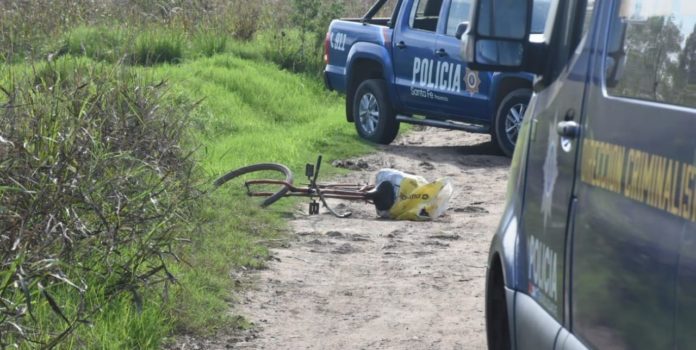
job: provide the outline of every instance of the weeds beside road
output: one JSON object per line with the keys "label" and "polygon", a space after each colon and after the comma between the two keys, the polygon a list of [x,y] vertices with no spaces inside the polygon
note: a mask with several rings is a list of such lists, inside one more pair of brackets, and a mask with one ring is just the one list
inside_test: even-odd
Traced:
{"label": "weeds beside road", "polygon": [[[245,327],[245,320],[227,314],[234,282],[228,275],[233,268],[263,268],[268,253],[264,243],[285,231],[280,211],[261,211],[231,187],[209,193],[211,181],[224,171],[253,162],[281,161],[296,170],[322,152],[329,161],[370,150],[355,137],[352,126],[344,121],[342,98],[325,92],[314,74],[297,75],[280,68],[309,72],[320,65],[320,55],[313,48],[298,56],[303,31],[289,25],[286,31],[260,26],[254,29],[252,42],[238,42],[241,21],[229,21],[230,28],[221,28],[225,15],[240,15],[236,12],[213,12],[217,2],[181,2],[178,10],[146,1],[63,2],[36,0],[0,3],[0,74],[0,230],[0,347],[15,344],[25,349],[55,345],[59,348],[157,348],[172,331],[209,334],[222,327]],[[123,4],[121,13],[113,13],[108,4]]]}

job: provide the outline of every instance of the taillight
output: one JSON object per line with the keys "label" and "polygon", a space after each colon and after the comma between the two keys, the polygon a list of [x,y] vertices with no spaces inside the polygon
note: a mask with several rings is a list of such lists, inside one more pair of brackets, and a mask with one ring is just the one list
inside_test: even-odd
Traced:
{"label": "taillight", "polygon": [[327,32],[325,41],[324,46],[324,60],[325,64],[328,64],[329,63],[330,43],[330,32]]}

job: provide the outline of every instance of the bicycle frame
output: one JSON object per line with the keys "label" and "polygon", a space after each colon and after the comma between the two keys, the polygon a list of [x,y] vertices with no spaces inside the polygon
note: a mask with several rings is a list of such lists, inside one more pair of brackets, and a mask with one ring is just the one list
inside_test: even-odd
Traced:
{"label": "bicycle frame", "polygon": [[256,180],[251,180],[244,182],[247,189],[247,195],[251,197],[267,197],[274,194],[271,192],[254,192],[250,187],[256,185],[284,185],[289,191],[282,196],[287,197],[321,197],[334,199],[357,200],[371,201],[372,197],[369,191],[374,190],[375,186],[371,185],[335,184],[318,184],[314,187],[310,184],[306,184],[307,188],[299,188],[285,181],[265,179],[260,179]]}

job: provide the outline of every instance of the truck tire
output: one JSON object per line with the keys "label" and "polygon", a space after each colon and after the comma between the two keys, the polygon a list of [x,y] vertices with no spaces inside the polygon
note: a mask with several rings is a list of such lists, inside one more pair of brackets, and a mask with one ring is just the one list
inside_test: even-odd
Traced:
{"label": "truck tire", "polygon": [[498,107],[492,131],[492,137],[493,141],[506,156],[511,157],[513,154],[519,131],[532,94],[531,90],[522,88],[513,91],[506,95],[501,102]]}
{"label": "truck tire", "polygon": [[358,87],[354,95],[353,102],[353,117],[357,132],[359,136],[371,142],[385,145],[391,143],[395,138],[398,133],[400,123],[396,119],[396,115],[390,103],[387,93],[387,85],[385,81],[381,79],[370,79],[362,82]]}

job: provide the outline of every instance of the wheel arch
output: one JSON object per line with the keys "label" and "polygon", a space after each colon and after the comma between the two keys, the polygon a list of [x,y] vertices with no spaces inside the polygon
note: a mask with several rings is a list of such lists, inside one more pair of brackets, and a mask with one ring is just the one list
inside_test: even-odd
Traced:
{"label": "wheel arch", "polygon": [[382,79],[387,82],[388,90],[388,95],[392,106],[396,107],[396,101],[394,89],[391,84],[393,81],[393,70],[390,57],[388,51],[382,46],[370,43],[358,43],[353,46],[348,56],[348,63],[346,73],[347,78],[346,83],[346,117],[348,122],[353,122],[353,100],[355,91],[362,81],[369,79]]}
{"label": "wheel arch", "polygon": [[532,90],[533,86],[532,76],[527,74],[515,74],[511,75],[503,74],[497,74],[493,76],[494,83],[491,85],[496,88],[492,93],[493,98],[491,100],[493,104],[491,109],[496,112],[500,104],[507,95],[512,92],[519,89],[527,89]]}

